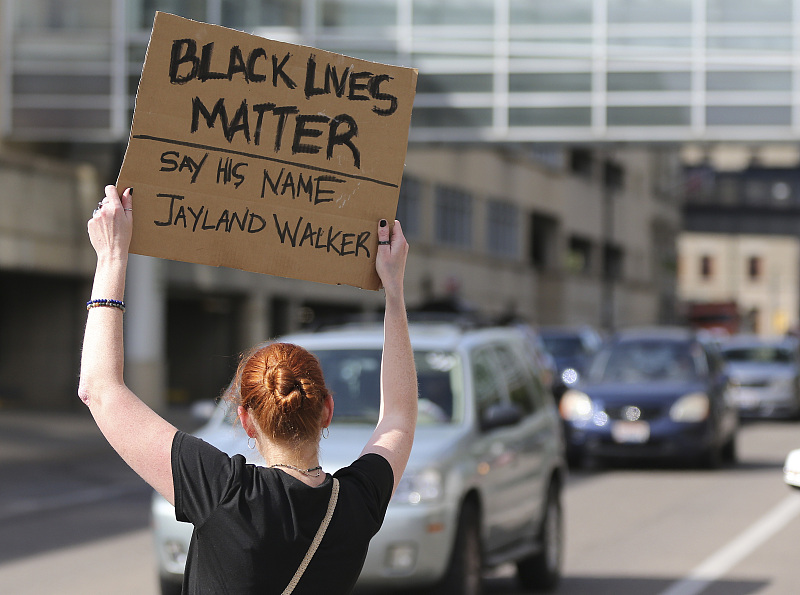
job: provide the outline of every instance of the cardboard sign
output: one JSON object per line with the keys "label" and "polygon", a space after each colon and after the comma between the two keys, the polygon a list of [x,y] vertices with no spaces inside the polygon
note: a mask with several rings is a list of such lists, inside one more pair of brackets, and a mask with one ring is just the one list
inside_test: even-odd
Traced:
{"label": "cardboard sign", "polygon": [[375,270],[378,220],[394,220],[406,152],[417,70],[364,61],[308,47],[280,42],[157,12],[137,95],[136,107],[129,142],[117,184],[118,188],[134,187],[134,225],[131,253],[377,290],[381,285]]}

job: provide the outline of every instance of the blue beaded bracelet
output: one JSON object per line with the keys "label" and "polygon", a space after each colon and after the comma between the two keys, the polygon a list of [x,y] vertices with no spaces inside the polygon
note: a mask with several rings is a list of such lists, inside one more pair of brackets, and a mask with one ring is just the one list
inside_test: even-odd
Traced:
{"label": "blue beaded bracelet", "polygon": [[116,308],[124,312],[126,310],[124,302],[120,300],[108,299],[95,299],[87,302],[86,305],[87,311],[95,307],[111,307]]}

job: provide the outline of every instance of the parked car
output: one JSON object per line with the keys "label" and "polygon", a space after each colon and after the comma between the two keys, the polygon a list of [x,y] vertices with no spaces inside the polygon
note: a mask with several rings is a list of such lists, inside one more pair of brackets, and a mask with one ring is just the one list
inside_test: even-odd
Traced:
{"label": "parked car", "polygon": [[539,335],[545,347],[553,358],[556,366],[556,374],[554,388],[554,394],[558,400],[568,388],[576,384],[585,372],[592,358],[602,345],[602,337],[592,326],[559,326],[543,327],[539,329]]}
{"label": "parked car", "polygon": [[561,414],[566,423],[568,455],[573,462],[578,464],[586,458],[675,458],[716,468],[724,459],[735,460],[738,414],[728,395],[724,365],[713,345],[703,343],[688,329],[662,327],[622,331],[602,348],[578,386],[565,392],[560,404]]}
{"label": "parked car", "polygon": [[[516,563],[519,581],[527,588],[552,589],[559,581],[562,553],[562,492],[566,471],[561,424],[552,394],[542,383],[522,331],[509,327],[465,329],[455,324],[424,323],[410,325],[420,388],[417,434],[408,467],[389,506],[382,529],[372,540],[358,587],[385,592],[395,588],[433,587],[437,594],[468,595],[479,592],[482,569],[510,562]],[[379,376],[383,334],[382,325],[359,324],[281,338],[306,347],[319,358],[336,406],[329,439],[322,443],[321,462],[328,473],[355,461],[374,429],[379,412]],[[175,521],[173,508],[157,494],[152,505],[155,542],[163,593],[167,592],[180,582],[192,527]],[[220,404],[211,421],[196,434],[229,454],[254,455],[244,447],[246,440],[224,404]]]}
{"label": "parked car", "polygon": [[732,396],[742,417],[761,418],[797,418],[800,414],[800,355],[797,339],[790,337],[770,339],[753,336],[735,336],[721,345],[721,353],[727,364],[727,371],[732,384]]}

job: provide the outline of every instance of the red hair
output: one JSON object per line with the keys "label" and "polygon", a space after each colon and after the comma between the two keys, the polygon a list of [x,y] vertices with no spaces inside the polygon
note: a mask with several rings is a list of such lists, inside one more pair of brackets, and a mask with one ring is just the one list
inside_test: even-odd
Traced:
{"label": "red hair", "polygon": [[287,343],[274,343],[256,350],[252,355],[243,357],[239,365],[233,387],[228,396],[235,404],[249,410],[265,435],[276,441],[295,443],[307,440],[318,440],[322,428],[324,401],[328,394],[320,365],[316,357],[302,347]]}

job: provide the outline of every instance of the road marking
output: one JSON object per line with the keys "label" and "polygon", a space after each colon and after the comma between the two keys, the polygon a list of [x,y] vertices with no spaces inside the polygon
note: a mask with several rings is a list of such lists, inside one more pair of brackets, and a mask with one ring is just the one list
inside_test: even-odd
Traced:
{"label": "road marking", "polygon": [[737,537],[712,555],[690,572],[687,576],[664,591],[659,595],[698,595],[714,582],[725,574],[739,562],[754,551],[794,519],[800,512],[800,498],[795,493],[784,499],[769,512]]}
{"label": "road marking", "polygon": [[17,501],[2,505],[0,509],[0,521],[12,519],[16,517],[34,513],[50,512],[79,505],[90,504],[142,491],[142,485],[121,485],[87,489],[69,493]]}

